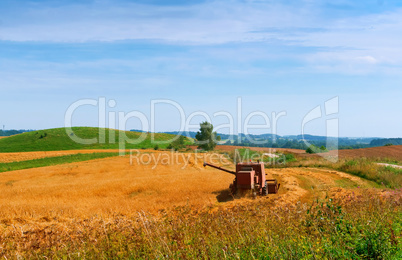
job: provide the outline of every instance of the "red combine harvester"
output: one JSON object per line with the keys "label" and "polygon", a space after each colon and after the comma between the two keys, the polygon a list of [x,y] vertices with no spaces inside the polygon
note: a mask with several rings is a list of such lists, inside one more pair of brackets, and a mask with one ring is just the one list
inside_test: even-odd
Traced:
{"label": "red combine harvester", "polygon": [[260,162],[256,163],[251,162],[245,163],[238,163],[236,166],[236,172],[232,171],[204,162],[204,167],[209,166],[228,173],[235,175],[235,178],[233,182],[230,187],[232,194],[236,194],[240,190],[251,190],[253,193],[253,195],[260,195],[265,196],[269,194],[276,194],[280,186],[276,179],[266,179],[264,163]]}

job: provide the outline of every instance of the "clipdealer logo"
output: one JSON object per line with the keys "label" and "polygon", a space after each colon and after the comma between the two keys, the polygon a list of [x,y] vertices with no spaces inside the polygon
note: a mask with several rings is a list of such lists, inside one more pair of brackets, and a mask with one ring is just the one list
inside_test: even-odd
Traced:
{"label": "clipdealer logo", "polygon": [[[105,96],[97,99],[84,99],[78,100],[70,105],[66,111],[64,121],[67,134],[74,142],[86,145],[98,143],[100,144],[109,143],[118,143],[121,156],[125,154],[126,144],[139,144],[149,138],[152,145],[161,145],[170,143],[178,139],[180,135],[188,136],[189,129],[198,129],[199,125],[191,124],[192,120],[196,117],[202,117],[207,121],[212,123],[212,118],[220,118],[225,119],[226,123],[214,125],[214,131],[219,132],[223,130],[232,136],[237,136],[237,140],[240,144],[244,138],[248,142],[256,146],[262,146],[268,141],[261,139],[254,139],[250,134],[253,130],[257,130],[269,132],[275,136],[278,128],[279,120],[287,115],[287,111],[273,112],[269,115],[265,112],[259,110],[253,111],[244,116],[242,99],[240,96],[237,100],[235,113],[231,113],[227,111],[218,111],[214,113],[212,117],[204,111],[196,111],[187,115],[184,108],[177,102],[169,99],[156,99],[150,101],[150,113],[148,117],[143,111],[134,110],[129,112],[119,111],[107,111],[116,107],[117,103],[114,99],[107,100]],[[339,111],[339,100],[337,96],[326,101],[324,107],[318,106],[311,110],[303,117],[301,125],[301,132],[303,137],[303,141],[308,147],[312,144],[305,138],[305,127],[311,122],[320,118],[327,117],[331,117],[326,122],[325,126],[327,138],[327,145],[331,145],[332,149],[338,149],[337,139],[339,136],[339,121],[336,116]],[[98,111],[98,137],[87,139],[81,138],[74,133],[72,121],[75,113],[84,106],[89,106],[96,107]],[[155,135],[157,108],[159,106],[169,106],[175,109],[179,117],[180,125],[177,135],[168,140],[156,140]],[[128,137],[125,131],[117,131],[114,129],[127,130],[127,122],[132,119],[139,120],[142,131],[139,136],[134,139]],[[335,161],[339,158],[335,152],[330,155],[324,154],[319,155],[331,161]],[[256,118],[262,120],[263,124],[251,124],[252,120]],[[116,142],[116,131],[118,132],[118,138]],[[110,138],[105,138],[108,132]]]}

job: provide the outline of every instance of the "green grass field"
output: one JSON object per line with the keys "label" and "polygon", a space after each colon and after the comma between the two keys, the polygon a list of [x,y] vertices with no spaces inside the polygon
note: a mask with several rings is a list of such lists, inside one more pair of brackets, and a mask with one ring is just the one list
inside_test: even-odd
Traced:
{"label": "green grass field", "polygon": [[[79,150],[82,149],[119,149],[124,144],[125,149],[131,149],[154,148],[156,144],[151,142],[151,134],[147,134],[146,139],[136,145],[123,140],[119,144],[119,136],[122,135],[133,141],[138,140],[142,133],[138,132],[122,131],[107,129],[101,129],[102,134],[100,139],[99,136],[99,128],[85,127],[75,127],[71,129],[73,130],[74,134],[68,135],[65,128],[60,128],[34,131],[8,137],[0,140],[0,152],[18,152],[41,151]],[[176,136],[168,134],[155,133],[153,138],[157,141],[167,141],[172,139]],[[71,139],[75,137],[78,137],[82,139],[88,139],[97,138],[96,142],[92,144],[80,144]],[[158,144],[159,148],[164,149],[169,145],[167,144]],[[104,138],[104,142],[99,140]],[[190,139],[186,141],[190,144]]]}

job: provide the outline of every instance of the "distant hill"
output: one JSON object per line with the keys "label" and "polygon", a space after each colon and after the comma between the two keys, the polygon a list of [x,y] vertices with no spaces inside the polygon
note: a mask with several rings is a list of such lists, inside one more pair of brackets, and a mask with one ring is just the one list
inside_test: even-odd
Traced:
{"label": "distant hill", "polygon": [[[0,139],[0,152],[16,152],[39,151],[75,150],[86,149],[119,149],[119,144],[118,140],[120,131],[116,130],[105,129],[105,143],[96,142],[96,143],[87,145],[74,142],[67,134],[65,128],[55,128],[57,129],[52,129],[33,131],[11,136],[7,138]],[[99,130],[98,128],[88,127],[73,127],[74,134],[78,137],[84,139],[98,138]],[[125,143],[125,149],[131,149],[152,148],[155,146],[151,142],[151,137],[149,134],[144,141],[138,144]],[[162,133],[158,133],[154,135],[156,141],[163,141],[171,139],[175,136]],[[134,140],[139,138],[141,134],[140,132],[125,131],[126,136],[131,139]],[[167,144],[158,146],[161,148],[166,148]]]}
{"label": "distant hill", "polygon": [[[55,128],[57,129],[37,130],[8,130],[6,135],[12,135],[7,138],[0,139],[0,152],[48,151],[80,149],[118,149],[119,145],[118,140],[120,131],[116,130],[105,129],[105,143],[97,143],[87,145],[74,142],[67,134],[65,128]],[[319,147],[326,146],[329,150],[336,149],[338,144],[339,149],[351,149],[381,146],[388,144],[402,144],[402,138],[387,139],[373,138],[328,138],[321,136],[307,135],[281,136],[272,134],[252,135],[247,136],[243,134],[237,135],[218,134],[223,141],[221,144],[244,146],[286,148],[300,149],[305,150],[307,147],[304,140]],[[73,130],[76,136],[83,139],[97,138],[99,129],[91,127],[74,127]],[[151,135],[148,133],[146,139],[138,144],[131,144],[126,142],[125,149],[131,149],[152,148],[156,145],[151,143]],[[159,133],[154,134],[155,140],[160,141],[166,141],[181,133],[177,131],[173,132]],[[131,131],[124,131],[125,135],[132,140],[138,139],[143,132],[140,130],[133,130]],[[186,132],[181,134],[195,139],[196,132]],[[169,144],[161,144],[159,148],[166,148]],[[29,131],[21,133],[17,131]],[[192,141],[187,140],[188,144]],[[257,143],[252,141],[259,141]]]}
{"label": "distant hill", "polygon": [[[222,140],[221,144],[240,146],[263,147],[300,149],[304,150],[307,149],[306,140],[309,144],[313,144],[319,147],[324,146],[330,150],[337,149],[355,149],[386,145],[379,142],[373,142],[377,139],[382,140],[384,139],[373,137],[363,137],[359,138],[347,137],[339,137],[341,138],[311,135],[290,135],[282,136],[274,134],[247,135],[243,134],[235,135],[230,135],[218,133]],[[172,132],[164,132],[168,134],[188,136],[195,139],[196,132],[182,132],[174,131]],[[392,144],[398,144],[395,140]],[[140,130],[132,130],[136,132]]]}
{"label": "distant hill", "polygon": [[34,130],[26,130],[22,129],[20,130],[0,130],[0,136],[10,136],[23,133],[25,132],[29,132]]}
{"label": "distant hill", "polygon": [[332,140],[337,139],[343,142],[351,142],[368,144],[375,139],[380,139],[382,138],[374,137],[369,137],[365,138],[361,137],[362,138],[341,137],[338,138],[334,137],[319,136],[311,135],[305,134],[307,135],[291,135],[283,136],[282,138],[298,140],[303,140],[314,141],[321,141]]}
{"label": "distant hill", "polygon": [[385,139],[376,139],[371,141],[370,145],[373,146],[383,146],[391,144],[394,145],[402,145],[402,138],[389,138]]}
{"label": "distant hill", "polygon": [[[281,136],[273,134],[269,134],[253,135],[252,134],[248,135],[243,134],[235,135],[231,135],[219,133],[216,135],[220,136],[222,140],[230,140],[234,141],[238,139],[239,137],[239,135],[242,139],[246,139],[248,137],[247,136],[252,139],[269,139],[280,138]],[[193,138],[196,136],[197,132],[189,131],[180,132],[178,131],[174,131],[170,132],[162,132],[165,133],[174,135],[178,135],[178,134]],[[133,131],[137,131],[141,132],[141,130],[130,130]]]}

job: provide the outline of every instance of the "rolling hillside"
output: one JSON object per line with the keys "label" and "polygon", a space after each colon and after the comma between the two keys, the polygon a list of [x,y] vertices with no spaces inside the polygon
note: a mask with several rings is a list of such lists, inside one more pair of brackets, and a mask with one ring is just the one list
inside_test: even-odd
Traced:
{"label": "rolling hillside", "polygon": [[[97,138],[98,142],[91,144],[81,144],[73,141],[67,133],[65,128],[61,128],[42,130],[29,132],[0,139],[0,153],[9,152],[47,151],[71,150],[90,149],[119,149],[119,137],[120,133],[124,133],[131,140],[137,140],[143,133],[126,131],[122,132],[117,130],[105,129],[105,142],[99,144],[99,129],[91,127],[74,127],[73,130],[75,136],[84,139],[88,139]],[[131,144],[125,141],[125,149],[131,149],[152,148],[156,145],[151,143],[151,135],[148,135],[145,140],[138,144]],[[165,141],[173,138],[173,135],[159,133],[155,135],[155,140],[160,141]],[[158,145],[160,148],[164,148],[169,144]]]}

